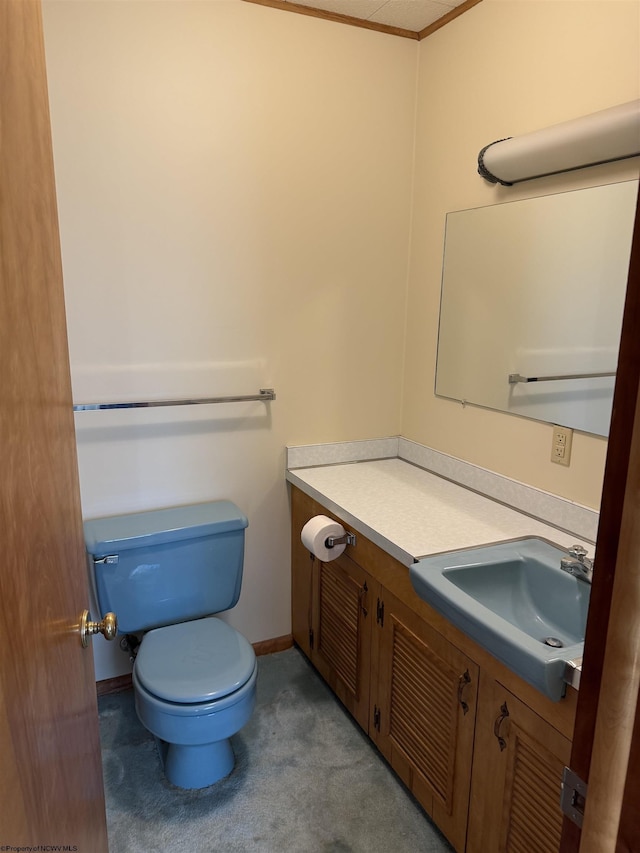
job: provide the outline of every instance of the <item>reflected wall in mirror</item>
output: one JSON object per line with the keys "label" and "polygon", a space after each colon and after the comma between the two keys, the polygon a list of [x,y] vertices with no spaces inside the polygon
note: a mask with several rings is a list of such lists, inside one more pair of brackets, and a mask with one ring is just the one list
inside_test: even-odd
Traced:
{"label": "reflected wall in mirror", "polygon": [[[629,263],[638,181],[619,183],[447,214],[435,390],[437,395],[596,434],[608,436],[615,377],[543,380],[541,378],[615,372]],[[508,381],[511,374],[540,381]]]}

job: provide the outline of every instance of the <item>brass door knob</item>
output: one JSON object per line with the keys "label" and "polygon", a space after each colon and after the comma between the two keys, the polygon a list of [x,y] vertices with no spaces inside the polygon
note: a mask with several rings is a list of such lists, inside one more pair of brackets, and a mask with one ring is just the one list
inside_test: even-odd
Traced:
{"label": "brass door knob", "polygon": [[117,633],[117,618],[115,614],[111,612],[107,613],[100,622],[92,622],[89,610],[84,610],[80,620],[80,634],[82,646],[86,648],[89,644],[90,636],[101,632],[106,640],[113,640]]}

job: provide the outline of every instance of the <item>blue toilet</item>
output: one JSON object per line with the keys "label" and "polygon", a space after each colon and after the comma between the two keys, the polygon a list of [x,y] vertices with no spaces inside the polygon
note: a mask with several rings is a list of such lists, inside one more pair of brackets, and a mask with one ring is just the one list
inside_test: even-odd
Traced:
{"label": "blue toilet", "polygon": [[84,523],[86,548],[93,561],[96,592],[101,612],[115,611],[120,634],[145,632],[132,670],[136,711],[141,722],[156,738],[167,779],[181,788],[203,788],[228,775],[234,767],[234,758],[229,738],[247,724],[255,705],[257,666],[254,650],[248,641],[228,624],[212,615],[233,607],[239,598],[242,578],[246,516],[229,500],[91,520]]}

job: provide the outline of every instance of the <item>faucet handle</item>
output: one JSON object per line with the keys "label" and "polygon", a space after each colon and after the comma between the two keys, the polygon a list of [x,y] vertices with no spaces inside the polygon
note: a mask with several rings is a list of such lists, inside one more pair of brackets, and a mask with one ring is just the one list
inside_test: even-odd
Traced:
{"label": "faucet handle", "polygon": [[582,545],[574,544],[568,551],[569,555],[577,559],[582,563],[588,552]]}

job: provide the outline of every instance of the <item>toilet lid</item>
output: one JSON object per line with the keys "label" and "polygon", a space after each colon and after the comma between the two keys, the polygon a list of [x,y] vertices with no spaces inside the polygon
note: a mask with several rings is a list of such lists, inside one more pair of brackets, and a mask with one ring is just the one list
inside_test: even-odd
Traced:
{"label": "toilet lid", "polygon": [[151,693],[160,698],[177,703],[199,703],[222,698],[237,690],[247,682],[255,667],[255,653],[248,641],[232,627],[214,616],[202,619],[163,627],[148,632],[144,637],[135,662],[136,674],[141,684]]}

